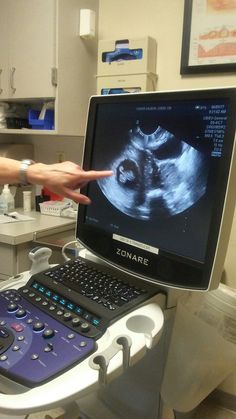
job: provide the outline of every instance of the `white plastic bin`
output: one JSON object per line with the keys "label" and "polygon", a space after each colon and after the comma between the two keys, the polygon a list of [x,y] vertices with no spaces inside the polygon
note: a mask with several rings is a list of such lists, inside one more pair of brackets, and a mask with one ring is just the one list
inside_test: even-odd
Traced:
{"label": "white plastic bin", "polygon": [[179,412],[188,412],[194,409],[201,402],[231,374],[235,371],[236,367],[236,291],[220,283],[219,288],[215,291],[204,293],[191,293],[183,295],[178,301],[176,315],[169,350],[161,392],[164,403],[168,406]]}

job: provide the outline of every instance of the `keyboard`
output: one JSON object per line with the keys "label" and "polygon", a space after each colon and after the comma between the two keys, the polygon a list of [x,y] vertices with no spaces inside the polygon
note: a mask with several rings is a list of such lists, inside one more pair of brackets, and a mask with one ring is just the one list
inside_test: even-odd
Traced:
{"label": "keyboard", "polygon": [[40,273],[33,275],[25,286],[20,289],[20,293],[28,300],[73,330],[77,331],[84,336],[97,339],[104,333],[108,326],[143,302],[150,298],[158,292],[157,288],[148,284],[144,285],[143,281],[116,270],[79,257],[75,259]]}

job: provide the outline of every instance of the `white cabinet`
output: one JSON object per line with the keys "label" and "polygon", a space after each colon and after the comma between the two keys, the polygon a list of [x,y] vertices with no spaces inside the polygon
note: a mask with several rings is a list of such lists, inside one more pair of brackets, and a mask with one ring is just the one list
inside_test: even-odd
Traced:
{"label": "white cabinet", "polygon": [[9,72],[8,63],[9,41],[7,33],[7,20],[6,16],[8,15],[7,10],[7,8],[8,0],[1,0],[0,3],[0,100],[9,96]]}
{"label": "white cabinet", "polygon": [[1,88],[0,99],[16,99],[54,97],[55,93],[51,75],[56,63],[56,47],[55,43],[56,31],[55,19],[56,13],[56,0],[14,0],[0,0],[0,39],[1,37],[0,59],[2,71],[1,76]]}
{"label": "white cabinet", "polygon": [[[16,102],[40,109],[44,103],[50,100],[54,101],[55,119],[55,129],[49,134],[70,135],[84,136],[87,110],[89,97],[96,92],[97,38],[91,39],[81,39],[79,35],[79,27],[80,9],[89,8],[98,13],[98,0],[0,0],[0,101]],[[5,129],[3,133],[27,133],[48,134],[50,131],[32,130],[9,130]]]}

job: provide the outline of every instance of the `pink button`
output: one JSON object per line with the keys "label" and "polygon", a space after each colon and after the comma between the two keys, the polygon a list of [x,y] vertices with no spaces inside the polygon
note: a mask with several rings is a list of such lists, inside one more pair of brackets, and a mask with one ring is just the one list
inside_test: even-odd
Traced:
{"label": "pink button", "polygon": [[20,324],[16,323],[12,323],[10,326],[11,328],[17,332],[20,332],[24,330],[24,327]]}

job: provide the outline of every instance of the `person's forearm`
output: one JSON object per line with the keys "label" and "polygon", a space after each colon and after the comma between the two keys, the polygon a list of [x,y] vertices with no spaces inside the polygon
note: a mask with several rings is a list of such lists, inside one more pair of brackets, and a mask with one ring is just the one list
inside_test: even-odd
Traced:
{"label": "person's forearm", "polygon": [[15,160],[7,158],[4,158],[0,157],[0,184],[12,184],[19,183],[20,163],[21,165],[20,161]]}
{"label": "person's forearm", "polygon": [[[20,170],[21,162],[13,159],[5,158],[0,157],[0,184],[15,184],[19,183],[20,179]],[[26,175],[27,181],[31,184],[44,184],[46,175],[45,174],[45,169],[47,166],[41,163],[35,163],[33,170],[29,167]]]}
{"label": "person's forearm", "polygon": [[78,191],[89,182],[95,180],[109,176],[110,176],[114,173],[110,170],[96,171],[95,170],[85,171],[77,164],[69,161],[60,163],[52,164],[33,163],[26,168],[23,173],[24,175],[22,180],[22,171],[21,162],[16,160],[0,157],[0,184],[13,184],[20,183],[24,185],[29,184],[35,184],[42,185],[48,188],[50,191],[79,203],[86,204],[90,204],[90,199]]}

